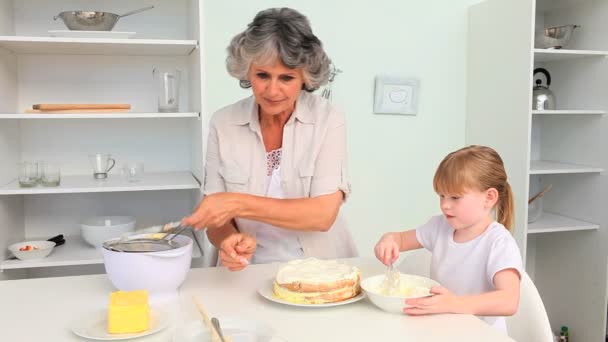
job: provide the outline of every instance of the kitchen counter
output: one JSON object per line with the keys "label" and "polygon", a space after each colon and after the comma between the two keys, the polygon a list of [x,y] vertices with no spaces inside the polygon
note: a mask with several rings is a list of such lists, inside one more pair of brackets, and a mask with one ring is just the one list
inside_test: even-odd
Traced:
{"label": "kitchen counter", "polygon": [[[467,340],[472,341],[513,341],[473,316],[449,314],[415,317],[387,313],[377,308],[366,299],[355,303],[325,308],[304,308],[274,303],[260,296],[257,292],[258,287],[269,286],[279,264],[253,265],[240,272],[231,272],[222,267],[192,269],[179,292],[179,297],[165,302],[162,309],[169,313],[170,326],[162,332],[131,341],[172,341],[176,329],[183,329],[190,322],[201,319],[191,299],[195,295],[210,316],[250,318],[266,323],[276,329],[281,341],[376,341],[380,340],[435,341]],[[0,295],[2,326],[0,330],[0,341],[84,341],[69,330],[72,324],[106,308],[110,292],[115,291],[105,274],[85,276],[4,281],[0,283]],[[404,272],[424,275],[428,274],[428,257],[417,252],[407,254],[404,262],[400,269]],[[364,277],[383,273],[386,268],[373,258],[352,258],[345,261],[359,267]]]}

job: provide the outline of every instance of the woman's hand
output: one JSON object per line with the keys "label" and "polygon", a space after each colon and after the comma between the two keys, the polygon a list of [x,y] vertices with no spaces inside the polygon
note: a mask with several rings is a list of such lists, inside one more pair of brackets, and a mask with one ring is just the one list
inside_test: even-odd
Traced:
{"label": "woman's hand", "polygon": [[230,235],[220,243],[219,255],[222,265],[226,266],[229,270],[234,271],[242,270],[249,264],[254,252],[256,248],[256,241],[254,237],[240,233],[236,233]]}
{"label": "woman's hand", "polygon": [[439,286],[437,287],[433,287],[430,291],[432,295],[427,297],[410,299],[406,299],[405,303],[413,307],[404,308],[403,312],[409,315],[417,316],[422,315],[442,313],[446,313],[461,312],[457,310],[458,302],[458,297],[450,292],[447,288]]}
{"label": "woman's hand", "polygon": [[393,263],[399,258],[400,248],[400,242],[399,233],[385,233],[377,243],[374,249],[375,254],[378,259],[384,264],[388,266]]}
{"label": "woman's hand", "polygon": [[236,216],[238,212],[238,201],[236,193],[220,192],[222,193],[216,193],[205,196],[198,206],[190,216],[183,219],[182,224],[198,229],[222,227]]}

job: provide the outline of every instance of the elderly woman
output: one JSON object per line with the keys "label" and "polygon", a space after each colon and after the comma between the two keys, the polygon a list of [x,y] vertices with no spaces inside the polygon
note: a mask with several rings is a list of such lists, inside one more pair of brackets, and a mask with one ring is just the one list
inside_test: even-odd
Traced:
{"label": "elderly woman", "polygon": [[350,193],[346,170],[346,137],[344,116],[325,100],[311,93],[328,81],[330,62],[319,39],[313,34],[306,17],[293,9],[285,8],[274,8],[259,12],[244,32],[234,36],[228,48],[227,67],[229,74],[238,79],[242,88],[252,88],[253,95],[217,111],[210,122],[206,161],[205,196],[191,216],[184,219],[184,223],[200,229],[207,228],[208,239],[218,248],[220,261],[231,270],[240,270],[250,263],[263,263],[307,257],[335,258],[356,256],[356,251],[351,236],[340,216],[340,207]]}

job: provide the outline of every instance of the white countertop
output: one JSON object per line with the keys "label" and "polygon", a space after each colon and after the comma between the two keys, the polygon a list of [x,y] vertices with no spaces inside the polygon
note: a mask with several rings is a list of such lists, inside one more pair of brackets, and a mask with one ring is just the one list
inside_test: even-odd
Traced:
{"label": "white countertop", "polygon": [[[260,296],[256,291],[260,286],[267,285],[277,271],[278,264],[253,265],[241,272],[231,272],[222,267],[193,269],[179,291],[179,298],[172,301],[163,308],[170,313],[171,326],[160,333],[131,341],[173,341],[174,330],[184,326],[187,322],[200,319],[192,301],[192,295],[196,296],[210,316],[249,318],[264,322],[276,329],[279,336],[291,342],[308,341],[443,341],[463,340],[472,341],[513,341],[473,316],[449,314],[418,317],[392,314],[379,310],[367,299],[351,304],[325,308],[304,308],[274,303]],[[106,275],[0,281],[1,324],[0,341],[85,341],[70,331],[71,324],[107,307],[110,292],[114,290]],[[373,258],[353,258],[346,261],[361,268],[363,277],[383,273],[385,268]],[[403,272],[425,275],[429,272],[426,259],[406,256],[406,261],[401,268]]]}

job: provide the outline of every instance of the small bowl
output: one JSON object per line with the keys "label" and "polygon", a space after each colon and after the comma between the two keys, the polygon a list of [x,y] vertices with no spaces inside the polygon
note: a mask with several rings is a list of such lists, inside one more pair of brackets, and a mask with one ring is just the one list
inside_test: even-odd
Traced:
{"label": "small bowl", "polygon": [[407,274],[400,274],[400,280],[401,290],[399,295],[386,295],[381,293],[382,283],[385,277],[384,274],[366,278],[361,281],[361,286],[372,303],[381,309],[388,312],[403,314],[403,309],[410,306],[406,304],[404,299],[425,297],[430,295],[430,288],[441,285],[433,279],[420,276]]}
{"label": "small bowl", "polygon": [[120,237],[124,234],[135,230],[135,218],[131,216],[101,216],[97,217],[92,217],[81,223],[81,234],[84,240],[92,246],[100,248],[105,241]]}
{"label": "small bowl", "polygon": [[[52,251],[56,243],[51,241],[25,241],[10,245],[8,248],[10,252],[12,252],[14,256],[21,260],[30,260],[41,259],[47,257]],[[19,249],[26,247],[26,246],[30,246],[35,248],[35,249],[24,251]]]}
{"label": "small bowl", "polygon": [[581,27],[578,25],[564,25],[560,26],[554,26],[545,28],[535,36],[535,43],[537,47],[548,49],[561,49],[567,45],[575,29]]}

